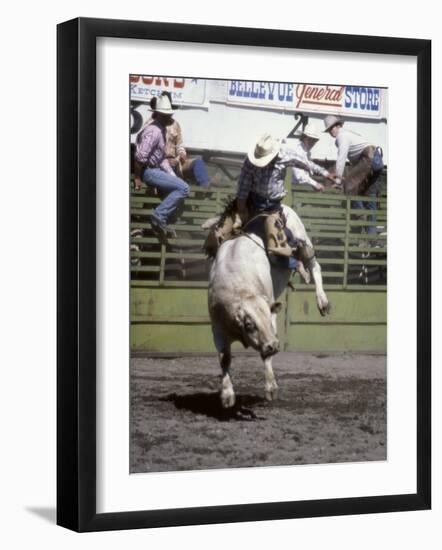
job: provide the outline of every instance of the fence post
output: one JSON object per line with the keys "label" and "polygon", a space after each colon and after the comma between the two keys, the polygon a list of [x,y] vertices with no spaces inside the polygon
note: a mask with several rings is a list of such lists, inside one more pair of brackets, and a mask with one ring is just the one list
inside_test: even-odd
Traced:
{"label": "fence post", "polygon": [[348,247],[349,249],[350,225],[350,220],[351,200],[347,195],[346,200],[346,220],[345,229],[344,252],[344,263],[343,286],[344,290],[347,288],[348,270],[348,258],[349,254]]}
{"label": "fence post", "polygon": [[159,286],[164,286],[165,274],[165,270],[166,248],[165,244],[161,244],[161,249],[160,247],[161,252],[160,263],[159,284]]}
{"label": "fence post", "polygon": [[[291,318],[290,311],[290,295],[292,291],[285,288],[285,294],[283,304],[283,309],[281,313],[284,315],[284,327],[283,344],[282,349],[287,352],[289,345],[289,331]],[[284,197],[283,203],[284,203],[291,208],[294,209],[294,191],[292,187],[291,180],[290,176],[287,173],[285,181],[285,188],[287,192],[286,197]],[[294,289],[293,292],[297,292]]]}

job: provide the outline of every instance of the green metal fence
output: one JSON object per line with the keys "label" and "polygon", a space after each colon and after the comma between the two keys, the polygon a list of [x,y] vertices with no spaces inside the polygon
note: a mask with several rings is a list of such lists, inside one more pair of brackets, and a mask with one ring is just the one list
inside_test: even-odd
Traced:
{"label": "green metal fence", "polygon": [[[295,292],[286,292],[282,298],[285,304],[284,310],[279,316],[279,336],[285,349],[320,351],[329,350],[386,351],[387,221],[386,195],[377,198],[376,221],[367,220],[372,211],[355,207],[358,199],[364,205],[373,200],[366,197],[345,197],[340,193],[331,191],[318,193],[297,185],[288,194],[285,201],[299,213],[314,244],[322,270],[325,288],[332,302],[332,314],[324,319],[317,312],[313,285],[306,285],[296,275],[294,279]],[[226,200],[234,194],[239,162],[218,158],[209,163],[213,176],[218,185],[212,187],[206,192],[197,187],[192,187],[179,220],[172,226],[178,236],[162,246],[151,232],[148,216],[160,199],[148,194],[147,187],[139,192],[131,191],[131,345],[133,351],[164,352],[214,352],[207,309],[207,284],[210,265],[201,250],[206,234],[201,227],[202,222],[222,211]],[[376,226],[376,236],[366,234],[369,226]]]}

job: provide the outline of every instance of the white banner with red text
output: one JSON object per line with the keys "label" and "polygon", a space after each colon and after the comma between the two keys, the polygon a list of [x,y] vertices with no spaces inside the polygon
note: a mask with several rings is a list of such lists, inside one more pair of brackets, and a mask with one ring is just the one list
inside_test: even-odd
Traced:
{"label": "white banner with red text", "polygon": [[177,105],[196,106],[202,107],[206,106],[207,94],[207,81],[204,79],[195,79],[170,77],[166,77],[139,75],[130,75],[130,97],[131,101],[149,102],[154,97],[160,96],[165,91],[169,91],[172,97],[172,102]]}
{"label": "white banner with red text", "polygon": [[283,83],[260,81],[231,80],[227,82],[226,94],[226,101],[230,104],[306,112],[315,112],[362,118],[386,118],[386,90],[379,87],[335,85],[326,85],[299,83]]}

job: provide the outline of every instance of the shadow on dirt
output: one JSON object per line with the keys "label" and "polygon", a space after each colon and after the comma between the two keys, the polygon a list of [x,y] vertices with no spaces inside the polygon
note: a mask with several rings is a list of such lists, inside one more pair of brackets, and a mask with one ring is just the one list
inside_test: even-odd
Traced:
{"label": "shadow on dirt", "polygon": [[252,395],[237,395],[235,405],[229,409],[224,409],[221,404],[219,392],[207,393],[201,392],[191,394],[181,395],[174,393],[161,398],[160,401],[174,403],[175,407],[180,410],[187,410],[196,414],[202,414],[223,421],[237,420],[244,421],[265,420],[265,417],[258,416],[251,408],[255,405],[266,403],[264,398]]}

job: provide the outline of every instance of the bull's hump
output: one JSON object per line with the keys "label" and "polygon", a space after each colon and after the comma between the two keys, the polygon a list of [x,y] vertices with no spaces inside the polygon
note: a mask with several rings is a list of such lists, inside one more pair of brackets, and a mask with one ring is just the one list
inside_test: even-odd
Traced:
{"label": "bull's hump", "polygon": [[232,269],[231,271],[222,275],[218,274],[210,281],[209,288],[211,292],[215,292],[220,297],[231,300],[245,293],[248,295],[265,295],[270,296],[273,292],[273,287],[270,272],[259,276],[254,272],[241,269]]}
{"label": "bull's hump", "polygon": [[253,235],[249,237],[242,236],[224,243],[220,248],[211,270],[209,285],[209,291],[216,292],[222,301],[230,300],[244,289],[248,289],[252,294],[263,294],[269,296],[273,294],[272,278],[269,261],[265,252],[262,247],[262,241],[257,237]]}

